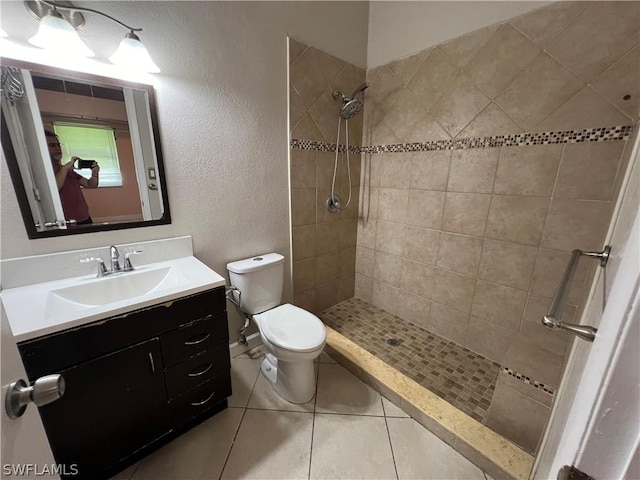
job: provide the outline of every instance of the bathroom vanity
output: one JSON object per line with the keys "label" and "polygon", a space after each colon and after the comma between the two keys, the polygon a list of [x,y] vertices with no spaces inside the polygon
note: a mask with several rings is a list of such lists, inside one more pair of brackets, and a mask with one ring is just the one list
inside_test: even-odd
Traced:
{"label": "bathroom vanity", "polygon": [[[30,384],[44,375],[61,374],[66,388],[61,398],[38,408],[56,461],[67,466],[76,465],[80,478],[107,478],[227,406],[226,398],[231,395],[230,362],[224,279],[192,257],[143,267],[136,271],[142,285],[152,275],[157,286],[149,293],[122,301],[99,305],[65,315],[61,313],[61,295],[78,291],[92,299],[92,288],[98,292],[116,291],[122,283],[130,293],[131,283],[126,274],[103,279],[87,278],[56,281],[2,291],[2,301],[12,325]],[[45,297],[41,325],[19,326],[15,320],[19,308],[29,309],[23,302],[29,293],[39,298],[38,288]],[[166,281],[172,271],[180,281]],[[96,303],[107,294],[100,294],[91,301]]]}

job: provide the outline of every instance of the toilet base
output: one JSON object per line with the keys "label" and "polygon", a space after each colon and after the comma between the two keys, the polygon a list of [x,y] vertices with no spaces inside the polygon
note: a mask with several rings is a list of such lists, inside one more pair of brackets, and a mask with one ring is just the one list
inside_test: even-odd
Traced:
{"label": "toilet base", "polygon": [[277,359],[271,354],[267,354],[261,365],[261,372],[278,394],[286,400],[292,403],[299,404],[306,403],[312,399],[315,394],[316,388],[316,381],[315,368],[313,360],[305,360],[293,362],[288,362]]}

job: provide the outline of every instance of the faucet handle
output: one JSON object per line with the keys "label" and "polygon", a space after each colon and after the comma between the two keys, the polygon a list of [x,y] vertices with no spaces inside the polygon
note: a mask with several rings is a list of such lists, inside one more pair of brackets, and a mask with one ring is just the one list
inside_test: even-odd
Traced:
{"label": "faucet handle", "polygon": [[143,251],[141,250],[136,250],[128,252],[125,255],[124,266],[124,270],[127,271],[134,270],[134,268],[132,264],[131,265],[130,256],[133,255],[137,255],[143,253]]}
{"label": "faucet handle", "polygon": [[85,258],[80,260],[81,264],[82,263],[98,262],[98,270],[97,277],[102,277],[107,274],[109,273],[103,260],[101,257],[91,257],[89,258]]}

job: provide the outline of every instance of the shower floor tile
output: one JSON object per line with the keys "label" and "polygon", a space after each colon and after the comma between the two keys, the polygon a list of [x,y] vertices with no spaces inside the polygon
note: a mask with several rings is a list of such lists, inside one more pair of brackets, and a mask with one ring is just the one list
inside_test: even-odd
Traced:
{"label": "shower floor tile", "polygon": [[[484,422],[494,393],[500,365],[468,349],[403,319],[356,298],[352,298],[324,310],[319,317],[329,326],[352,341],[478,421]],[[396,339],[399,344],[393,347],[386,342],[390,339]]]}

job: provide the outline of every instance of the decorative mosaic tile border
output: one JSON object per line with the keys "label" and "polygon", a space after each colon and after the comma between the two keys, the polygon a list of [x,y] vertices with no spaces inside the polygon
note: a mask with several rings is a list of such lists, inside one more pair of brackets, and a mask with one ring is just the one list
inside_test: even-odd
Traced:
{"label": "decorative mosaic tile border", "polygon": [[555,390],[551,387],[540,382],[535,380],[531,380],[531,378],[525,375],[519,373],[507,367],[503,367],[502,371],[509,375],[526,384],[532,385],[532,386],[545,392],[553,396],[555,394]]}
{"label": "decorative mosaic tile border", "polygon": [[[626,126],[600,127],[578,131],[574,130],[551,132],[527,133],[482,137],[418,142],[399,144],[364,146],[349,146],[349,152],[354,154],[363,153],[393,153],[423,151],[450,150],[456,150],[499,147],[560,144],[597,142],[626,140],[630,135],[633,128],[630,124]],[[292,139],[290,144],[291,148],[327,152],[335,152],[336,145],[330,143],[296,139]],[[344,144],[338,147],[339,152],[346,151]]]}

